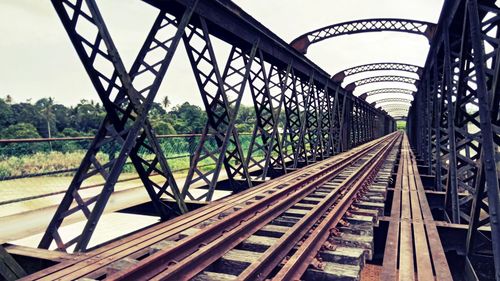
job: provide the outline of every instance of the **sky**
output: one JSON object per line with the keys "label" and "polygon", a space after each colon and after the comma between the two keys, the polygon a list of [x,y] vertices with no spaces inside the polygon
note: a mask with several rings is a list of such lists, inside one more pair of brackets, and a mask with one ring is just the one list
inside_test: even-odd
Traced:
{"label": "sky", "polygon": [[[82,99],[98,101],[98,97],[62,26],[60,21],[49,1],[33,0],[0,0],[0,98],[10,94],[16,103],[28,100],[35,101],[43,97],[53,97],[59,103],[67,105],[75,105]],[[382,17],[415,19],[437,23],[443,0],[309,0],[235,0],[234,2],[284,40],[289,42],[303,33],[325,26],[350,20]],[[426,38],[422,36],[396,32],[378,32],[336,37],[310,46],[306,56],[330,74],[358,65],[379,62],[396,62],[407,63],[424,66],[429,44]],[[138,0],[97,0],[99,7],[122,58],[127,67],[131,65],[157,13],[156,9]],[[167,94],[173,105],[187,101],[201,106],[202,104],[184,48],[180,45],[157,96],[158,102]],[[356,88],[355,94],[382,87],[415,88],[407,84],[389,83],[376,83]],[[401,74],[408,75],[408,73],[378,71],[350,76],[346,83],[372,75]],[[228,47],[221,44],[214,44],[221,54],[227,51]],[[252,101],[246,92],[242,103],[248,104]]]}

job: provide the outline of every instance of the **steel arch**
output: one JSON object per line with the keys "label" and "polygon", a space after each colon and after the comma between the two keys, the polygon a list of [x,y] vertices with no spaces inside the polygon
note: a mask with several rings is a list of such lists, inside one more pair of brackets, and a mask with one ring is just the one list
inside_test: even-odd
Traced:
{"label": "steel arch", "polygon": [[374,98],[373,100],[369,101],[366,98],[367,102],[371,103],[375,102],[377,103],[383,100],[388,99],[402,99],[410,102],[414,100],[414,98],[412,95],[402,94],[399,95],[395,97],[391,96],[389,96],[389,97],[383,94],[380,94],[371,96],[369,97],[371,98],[375,97]]}
{"label": "steel arch", "polygon": [[377,106],[381,104],[388,103],[398,103],[411,104],[412,100],[407,99],[403,98],[385,98],[383,99],[377,100],[371,103],[372,105],[376,105]]}
{"label": "steel arch", "polygon": [[409,108],[399,107],[389,107],[385,106],[387,107],[383,107],[383,111],[384,109],[389,115],[396,113],[403,112],[407,114],[409,112]]}
{"label": "steel arch", "polygon": [[384,110],[389,114],[403,112],[407,113],[409,112],[409,108],[393,107],[386,107],[382,109]]}
{"label": "steel arch", "polygon": [[399,93],[403,94],[412,95],[412,97],[415,92],[415,91],[407,89],[401,88],[382,88],[380,89],[372,90],[364,93],[358,96],[359,97],[363,99],[365,99],[369,96],[378,95],[376,94],[394,93],[399,94]]}
{"label": "steel arch", "polygon": [[406,119],[408,116],[408,112],[406,111],[390,111],[392,112],[388,112],[388,115],[392,117],[402,117]]}
{"label": "steel arch", "polygon": [[409,104],[405,103],[387,103],[383,104],[378,104],[377,103],[376,108],[388,108],[386,107],[394,105],[398,106],[402,106],[403,107],[407,105],[409,106]]}
{"label": "steel arch", "polygon": [[436,24],[423,21],[403,19],[391,18],[376,18],[372,19],[364,19],[351,21],[330,25],[306,33],[293,40],[290,44],[292,47],[303,54],[307,54],[307,50],[310,45],[321,41],[327,39],[339,36],[367,32],[394,31],[416,34],[425,36],[430,42],[432,39],[436,28]]}
{"label": "steel arch", "polygon": [[415,85],[417,84],[418,79],[404,76],[390,75],[382,75],[380,76],[376,76],[360,79],[353,82],[352,82],[345,87],[345,89],[350,91],[354,91],[356,87],[368,84],[380,82],[398,82],[410,84]]}
{"label": "steel arch", "polygon": [[400,117],[407,118],[408,112],[404,111],[396,111],[388,113],[390,116],[395,117]]}
{"label": "steel arch", "polygon": [[410,106],[411,105],[406,106],[399,104],[389,104],[385,106],[383,106],[383,109],[387,111],[388,109],[392,110],[393,109],[400,109],[409,110]]}
{"label": "steel arch", "polygon": [[394,62],[382,62],[380,63],[375,63],[360,65],[353,67],[345,69],[339,72],[332,76],[332,80],[336,82],[343,82],[346,77],[352,75],[364,72],[372,71],[385,70],[395,70],[408,72],[415,73],[420,76],[422,72],[422,68],[419,66],[411,64],[400,63]]}
{"label": "steel arch", "polygon": [[410,108],[411,104],[405,104],[405,106],[404,106],[400,104],[389,104],[384,107],[386,108]]}

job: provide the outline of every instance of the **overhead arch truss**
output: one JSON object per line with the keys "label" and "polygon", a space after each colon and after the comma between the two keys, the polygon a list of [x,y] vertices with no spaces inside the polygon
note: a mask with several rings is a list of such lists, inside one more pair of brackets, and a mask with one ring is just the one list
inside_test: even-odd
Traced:
{"label": "overhead arch truss", "polygon": [[370,104],[375,105],[378,107],[380,104],[397,103],[407,104],[409,105],[411,104],[411,100],[403,98],[385,98],[374,101]]}
{"label": "overhead arch truss", "polygon": [[408,111],[410,107],[409,105],[407,106],[400,104],[389,104],[382,107],[386,112],[390,113],[390,111],[401,110],[405,111],[404,110]]}
{"label": "overhead arch truss", "polygon": [[382,88],[380,89],[372,90],[364,93],[358,96],[359,97],[363,99],[365,99],[370,96],[373,96],[381,94],[397,94],[414,95],[415,91],[403,88]]}
{"label": "overhead arch truss", "polygon": [[308,32],[296,38],[290,43],[292,47],[303,54],[306,54],[309,46],[313,44],[327,39],[344,35],[354,34],[368,32],[394,31],[399,32],[410,33],[425,36],[430,41],[432,40],[435,30],[436,25],[428,22],[415,20],[391,18],[374,18],[372,19],[366,19],[350,21],[327,26]]}
{"label": "overhead arch truss", "polygon": [[396,82],[409,84],[414,85],[418,84],[417,83],[418,79],[404,76],[392,75],[383,75],[379,76],[375,76],[361,79],[352,82],[345,87],[346,90],[350,91],[354,91],[357,87],[373,83],[384,82]]}
{"label": "overhead arch truss", "polygon": [[390,62],[384,62],[380,63],[374,63],[356,66],[343,70],[332,76],[332,80],[339,83],[343,82],[346,77],[349,76],[364,72],[385,70],[389,70],[402,71],[416,74],[420,76],[421,72],[422,72],[422,68],[418,66],[410,64]]}
{"label": "overhead arch truss", "polygon": [[435,189],[446,193],[444,206],[446,218],[453,223],[468,224],[468,232],[464,246],[466,279],[491,279],[500,280],[500,192],[499,188],[500,130],[500,74],[500,34],[498,30],[500,23],[500,10],[495,1],[477,0],[461,0],[459,1],[445,1],[439,28],[429,52],[423,74],[423,79],[410,109],[407,127],[411,143],[417,155],[425,164],[435,179]]}

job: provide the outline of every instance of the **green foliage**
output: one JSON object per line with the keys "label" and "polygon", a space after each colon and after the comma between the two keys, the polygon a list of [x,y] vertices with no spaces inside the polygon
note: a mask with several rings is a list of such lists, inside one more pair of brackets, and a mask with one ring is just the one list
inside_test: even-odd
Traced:
{"label": "green foliage", "polygon": [[35,127],[31,124],[27,123],[19,123],[17,124],[11,125],[5,129],[1,131],[1,137],[5,139],[31,138],[39,138],[40,136],[37,131]]}
{"label": "green foliage", "polygon": [[172,125],[172,124],[169,123],[161,120],[155,120],[152,124],[156,134],[161,135],[176,134],[176,131]]}
{"label": "green foliage", "polygon": [[[0,137],[3,139],[30,138],[39,138],[40,136],[37,131],[35,127],[31,124],[27,123],[20,123],[11,125],[0,132]],[[43,144],[37,143],[19,143],[15,144],[0,144],[0,159],[6,156],[14,155],[18,155],[31,154],[43,150]]]}
{"label": "green foliage", "polygon": [[[84,155],[84,151],[76,151],[69,153],[64,153],[56,151],[50,152],[38,152],[29,156],[12,156],[0,161],[0,178],[7,177],[48,172],[52,171],[72,169],[78,167]],[[100,161],[106,161],[107,156],[103,154],[98,154],[96,158]]]}
{"label": "green foliage", "polygon": [[397,123],[396,124],[397,130],[405,130],[406,128],[406,121],[400,120],[395,122]]}
{"label": "green foliage", "polygon": [[201,108],[195,105],[192,105],[186,102],[181,105],[176,106],[168,113],[172,118],[173,122],[173,126],[176,132],[181,133],[201,133],[205,125],[206,121],[206,115]]}
{"label": "green foliage", "polygon": [[83,99],[73,110],[71,118],[71,127],[79,131],[86,132],[96,132],[99,127],[101,123],[105,113],[103,108],[99,104],[95,104],[93,101],[89,102]]}
{"label": "green foliage", "polygon": [[0,128],[5,128],[14,123],[15,123],[15,121],[13,113],[10,105],[2,99],[0,99]]}
{"label": "green foliage", "polygon": [[[93,101],[81,100],[77,105],[69,107],[58,103],[53,98],[43,98],[32,103],[32,101],[13,103],[11,96],[0,100],[0,139],[36,138],[57,137],[71,137],[94,136],[100,126],[105,114],[105,110],[100,104]],[[0,144],[0,178],[19,175],[77,168],[92,140],[72,140],[68,141],[41,142]],[[167,112],[171,105],[169,99],[165,98],[159,103],[153,103],[148,117],[156,134],[161,135],[202,133],[207,121],[207,117],[204,109],[186,102],[172,108]],[[162,148],[174,170],[184,170],[189,167],[190,159],[189,155],[193,155],[201,138],[197,137],[180,137],[159,139]],[[255,109],[251,107],[241,106],[236,119],[236,127],[239,133],[248,133],[253,131],[256,122]],[[112,159],[118,155],[120,147],[115,144],[106,144],[99,155],[103,159]],[[242,135],[240,140],[244,150],[247,151],[250,141],[250,136]],[[216,149],[217,145],[214,138],[209,138],[207,144],[210,149]],[[126,165],[125,172],[134,172],[133,165]],[[210,163],[208,158],[202,165]],[[145,154],[147,158],[153,156]],[[145,151],[140,153],[150,153]]]}

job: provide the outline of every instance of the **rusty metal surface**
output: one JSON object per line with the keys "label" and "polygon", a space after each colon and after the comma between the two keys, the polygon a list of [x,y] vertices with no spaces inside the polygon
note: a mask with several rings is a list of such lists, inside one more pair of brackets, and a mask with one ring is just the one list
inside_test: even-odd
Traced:
{"label": "rusty metal surface", "polygon": [[[364,169],[353,175],[346,183],[360,177],[360,173],[366,171],[366,167],[375,159],[381,160],[385,151],[392,145],[399,134],[392,134],[377,145],[358,151],[342,163],[335,164],[326,160],[315,173],[307,174],[293,184],[289,184],[281,190],[253,204],[234,213],[223,220],[191,236],[177,245],[165,251],[160,252],[145,259],[130,268],[109,277],[109,280],[129,280],[139,278],[152,278],[160,280],[189,279],[193,277],[229,250],[237,245],[275,217],[295,204],[336,173],[347,167],[362,156],[378,148],[378,153],[370,157],[370,161],[366,163]],[[363,182],[359,181],[360,186],[346,188],[345,192],[349,193],[339,204],[342,208],[330,212],[329,216],[338,215],[337,222],[347,210],[354,196]],[[274,259],[280,262],[288,253],[283,251],[280,257]],[[308,224],[304,223],[297,229],[308,230]],[[317,243],[316,253],[324,241]],[[285,237],[282,245],[290,245]],[[323,209],[327,207],[332,203],[327,200]],[[285,266],[294,264],[294,262],[288,261]],[[306,268],[311,260],[305,260]],[[250,281],[257,276],[248,276]],[[290,234],[289,238],[296,238]],[[299,274],[299,278],[305,270]],[[335,227],[336,222],[332,222]],[[304,222],[308,222],[307,218]]]}

